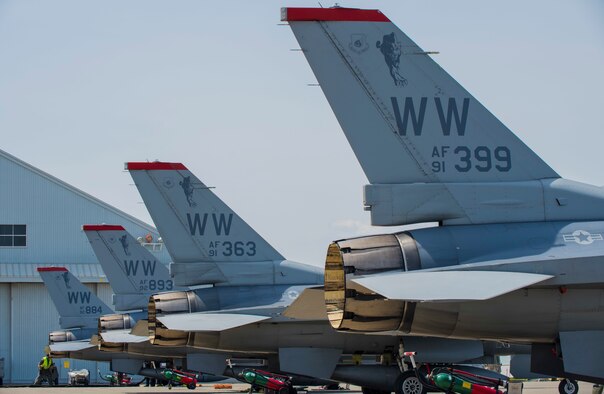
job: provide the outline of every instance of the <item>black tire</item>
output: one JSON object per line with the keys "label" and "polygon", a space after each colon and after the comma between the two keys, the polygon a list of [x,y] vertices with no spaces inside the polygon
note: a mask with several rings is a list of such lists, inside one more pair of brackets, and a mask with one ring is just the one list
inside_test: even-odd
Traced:
{"label": "black tire", "polygon": [[560,394],[577,394],[579,391],[579,386],[577,381],[572,379],[565,379],[561,381],[558,387],[558,389]]}
{"label": "black tire", "polygon": [[425,394],[428,392],[417,376],[415,370],[408,370],[400,375],[397,379],[395,385],[395,394]]}
{"label": "black tire", "polygon": [[191,390],[194,390],[196,387],[196,385],[192,383],[191,383],[187,385],[187,388]]}

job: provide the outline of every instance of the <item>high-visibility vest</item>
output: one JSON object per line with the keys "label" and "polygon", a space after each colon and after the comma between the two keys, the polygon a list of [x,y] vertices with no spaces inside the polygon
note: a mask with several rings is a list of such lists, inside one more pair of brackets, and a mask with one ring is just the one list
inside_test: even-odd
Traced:
{"label": "high-visibility vest", "polygon": [[41,366],[43,369],[47,369],[51,367],[52,362],[51,358],[47,356],[44,356],[41,361]]}

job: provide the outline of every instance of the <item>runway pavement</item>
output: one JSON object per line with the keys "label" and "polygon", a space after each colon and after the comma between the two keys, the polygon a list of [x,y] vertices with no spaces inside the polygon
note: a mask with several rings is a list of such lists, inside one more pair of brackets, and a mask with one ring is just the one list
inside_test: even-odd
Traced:
{"label": "runway pavement", "polygon": [[[63,393],[102,394],[141,394],[152,393],[156,394],[191,393],[219,393],[230,394],[246,392],[249,386],[242,384],[233,384],[233,389],[214,389],[214,384],[203,384],[195,390],[189,390],[184,387],[175,387],[170,390],[166,387],[111,387],[107,386],[85,387],[16,387],[0,387],[0,393],[33,394]],[[527,394],[554,394],[558,393],[558,382],[525,382],[523,392]],[[309,388],[308,392],[314,394],[355,394],[360,393],[360,388],[352,385],[349,390],[343,390],[339,391],[331,390],[322,390],[319,388]],[[590,383],[580,382],[579,394],[591,394],[593,385]]]}

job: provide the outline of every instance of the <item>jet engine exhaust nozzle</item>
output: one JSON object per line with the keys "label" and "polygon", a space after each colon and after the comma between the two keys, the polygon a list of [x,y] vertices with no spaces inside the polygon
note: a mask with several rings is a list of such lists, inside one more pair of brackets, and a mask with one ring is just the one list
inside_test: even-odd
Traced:
{"label": "jet engine exhaust nozzle", "polygon": [[114,352],[125,351],[127,346],[125,343],[114,343],[103,340],[102,333],[109,331],[118,330],[131,329],[134,325],[134,321],[129,314],[111,314],[101,316],[98,320],[98,336],[100,341],[99,348],[102,351]]}
{"label": "jet engine exhaust nozzle", "polygon": [[364,276],[396,270],[412,270],[420,268],[419,254],[415,241],[408,232],[372,236],[336,241],[329,245],[325,265],[325,302],[329,321],[333,328],[343,330],[375,332],[405,329],[406,316],[412,318],[413,303],[387,299],[351,281],[356,276]]}
{"label": "jet engine exhaust nozzle", "polygon": [[148,323],[150,342],[155,345],[166,346],[184,346],[188,344],[190,336],[188,332],[176,330],[171,330],[164,326],[158,319],[158,315],[163,315],[181,313],[191,313],[205,310],[203,302],[194,291],[176,291],[156,294],[152,295],[149,299],[148,310]]}
{"label": "jet engine exhaust nozzle", "polygon": [[49,344],[64,342],[73,341],[77,340],[76,336],[70,331],[53,331],[49,333]]}

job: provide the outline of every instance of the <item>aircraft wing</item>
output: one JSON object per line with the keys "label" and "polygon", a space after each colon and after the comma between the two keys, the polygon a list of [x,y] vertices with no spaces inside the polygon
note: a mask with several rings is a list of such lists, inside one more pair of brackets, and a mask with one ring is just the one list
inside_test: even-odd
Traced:
{"label": "aircraft wing", "polygon": [[298,298],[289,306],[285,310],[282,314],[282,316],[302,320],[327,320],[327,315],[325,307],[325,302],[324,287],[318,287],[306,288]]}
{"label": "aircraft wing", "polygon": [[188,331],[222,331],[270,319],[270,316],[253,315],[232,313],[209,313],[199,312],[197,313],[190,313],[174,314],[163,316],[158,316],[157,319],[169,329],[173,330]]}
{"label": "aircraft wing", "polygon": [[428,272],[405,272],[387,273],[351,279],[351,280],[373,292],[380,294],[389,299],[412,301],[451,302],[457,301],[486,300],[544,281],[554,276],[547,275],[527,273],[492,271],[432,271]]}
{"label": "aircraft wing", "polygon": [[51,351],[56,352],[71,352],[78,351],[96,346],[90,342],[90,340],[86,339],[88,340],[74,341],[60,342],[52,344],[50,346]]}
{"label": "aircraft wing", "polygon": [[131,329],[124,329],[122,330],[111,330],[100,334],[102,338],[105,342],[114,343],[138,343],[146,341],[149,339],[148,335],[142,336],[131,334]]}

